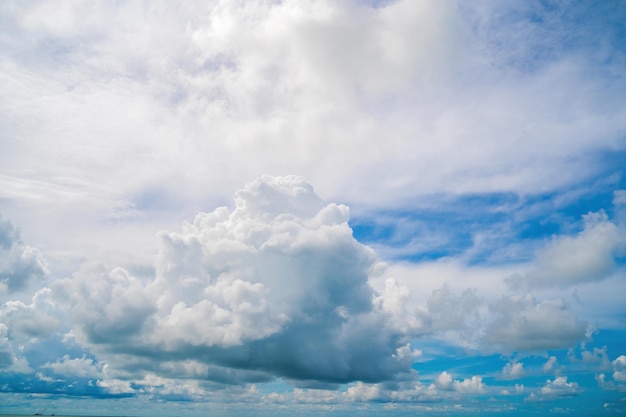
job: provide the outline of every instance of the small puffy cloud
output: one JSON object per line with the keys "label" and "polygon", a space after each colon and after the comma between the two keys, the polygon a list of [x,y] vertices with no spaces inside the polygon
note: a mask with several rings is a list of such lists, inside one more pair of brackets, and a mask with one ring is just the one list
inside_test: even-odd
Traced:
{"label": "small puffy cloud", "polygon": [[468,394],[481,394],[486,393],[486,386],[482,380],[482,376],[472,376],[471,378],[467,378],[462,380],[455,380],[452,385],[453,389],[459,393]]}
{"label": "small puffy cloud", "polygon": [[[165,373],[161,364],[193,360],[207,366],[209,379],[220,382],[252,382],[281,377],[308,385],[317,382],[334,383],[358,380],[372,382],[393,379],[399,374],[409,373],[416,354],[407,343],[424,327],[418,312],[406,308],[407,290],[390,281],[382,294],[377,294],[369,284],[369,275],[377,263],[374,253],[353,239],[347,206],[323,204],[310,185],[299,177],[263,177],[248,184],[236,194],[234,211],[223,207],[212,212],[198,214],[193,223],[185,225],[182,233],[160,232],[161,246],[153,278],[141,279],[122,268],[94,273],[83,271],[52,285],[53,297],[74,324],[77,341],[86,345],[103,361],[120,371]],[[112,388],[123,392],[123,387],[110,383]],[[107,361],[107,355],[115,355],[116,361]]]}
{"label": "small puffy cloud", "polygon": [[555,378],[554,380],[547,380],[545,385],[540,389],[540,396],[547,399],[552,398],[556,398],[571,397],[579,395],[583,392],[581,388],[576,382],[569,382],[567,377],[560,376]]}
{"label": "small puffy cloud", "polygon": [[108,380],[97,380],[96,383],[97,386],[104,389],[108,392],[112,394],[131,394],[136,392],[131,385],[131,381],[125,380],[112,379]]}
{"label": "small puffy cloud", "polygon": [[596,380],[600,388],[607,390],[626,392],[626,355],[621,355],[609,363],[608,374],[602,373],[596,375]]}
{"label": "small puffy cloud", "polygon": [[557,358],[554,356],[550,356],[548,360],[542,365],[542,369],[544,373],[548,373],[552,371],[557,363]]}
{"label": "small puffy cloud", "polygon": [[603,346],[602,348],[595,347],[590,350],[583,349],[580,354],[580,358],[576,358],[570,353],[569,358],[571,362],[580,362],[598,371],[605,371],[611,369],[611,362],[608,356],[607,351],[607,346]]}
{"label": "small puffy cloud", "polygon": [[397,384],[392,383],[386,384],[387,396],[388,400],[392,402],[416,402],[429,403],[441,401],[442,397],[441,393],[434,384],[426,385],[418,381],[409,381]]}
{"label": "small puffy cloud", "polygon": [[613,197],[613,201],[612,201],[615,206],[622,206],[626,205],[626,190],[615,190],[614,193]]}
{"label": "small puffy cloud", "polygon": [[44,260],[37,250],[25,244],[22,240],[19,231],[11,222],[0,217],[0,295],[4,292],[12,292],[23,289],[31,282],[46,277],[47,271]]}
{"label": "small puffy cloud", "polygon": [[613,369],[614,371],[612,376],[614,380],[621,383],[626,382],[626,355],[621,355],[612,362]]}
{"label": "small puffy cloud", "polygon": [[72,358],[68,355],[64,355],[62,358],[52,363],[49,362],[42,366],[51,370],[58,375],[72,377],[97,378],[101,378],[103,375],[101,369],[96,364],[93,359],[87,358],[85,355],[80,358]]}
{"label": "small puffy cloud", "polygon": [[359,381],[354,385],[348,388],[344,394],[345,399],[350,402],[366,402],[381,399],[382,395],[381,388],[379,384],[365,384]]}
{"label": "small puffy cloud", "polygon": [[502,377],[506,379],[518,379],[524,376],[525,372],[523,367],[523,363],[519,362],[515,362],[511,363],[507,363],[503,368],[502,371]]}
{"label": "small puffy cloud", "polygon": [[435,380],[435,384],[441,389],[446,390],[451,389],[453,380],[451,375],[445,371],[443,371]]}
{"label": "small puffy cloud", "polygon": [[612,222],[604,211],[583,215],[584,229],[575,236],[562,236],[556,237],[537,255],[537,265],[536,269],[524,275],[510,278],[509,282],[513,287],[530,288],[557,287],[565,288],[578,284],[597,281],[607,278],[616,270],[616,258],[624,256],[626,248],[626,231],[624,227]]}
{"label": "small puffy cloud", "polygon": [[490,305],[492,320],[486,327],[482,340],[483,344],[488,348],[503,351],[539,350],[565,348],[573,346],[586,337],[586,324],[578,320],[573,313],[567,310],[565,303],[559,299],[553,300],[539,301],[531,294],[505,296],[498,302]]}

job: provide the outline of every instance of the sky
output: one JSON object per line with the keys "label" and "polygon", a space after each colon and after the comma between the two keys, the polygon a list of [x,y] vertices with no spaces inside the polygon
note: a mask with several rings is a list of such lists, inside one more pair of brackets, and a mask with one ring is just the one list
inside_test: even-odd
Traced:
{"label": "sky", "polygon": [[579,416],[626,415],[626,3],[619,1],[302,0],[144,1],[1,1],[0,7],[0,413],[174,416],[524,415],[558,413]]}

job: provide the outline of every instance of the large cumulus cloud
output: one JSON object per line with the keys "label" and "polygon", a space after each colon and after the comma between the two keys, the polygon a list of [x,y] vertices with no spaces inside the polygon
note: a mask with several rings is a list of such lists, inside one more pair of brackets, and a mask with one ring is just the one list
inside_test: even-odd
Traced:
{"label": "large cumulus cloud", "polygon": [[197,215],[193,223],[185,224],[182,233],[160,232],[161,246],[153,278],[142,279],[121,268],[97,274],[82,272],[53,285],[54,298],[67,313],[75,328],[77,340],[96,352],[104,361],[116,354],[116,366],[136,375],[161,371],[164,363],[175,364],[196,361],[188,376],[195,377],[199,366],[204,378],[223,382],[226,374],[232,382],[267,380],[278,376],[308,384],[387,380],[410,371],[412,357],[407,344],[423,323],[411,311],[399,306],[398,287],[391,284],[383,294],[377,294],[367,282],[378,262],[373,252],[356,241],[348,224],[348,208],[342,205],[322,203],[309,184],[299,177],[264,177],[250,183],[236,194],[234,211],[225,207]]}

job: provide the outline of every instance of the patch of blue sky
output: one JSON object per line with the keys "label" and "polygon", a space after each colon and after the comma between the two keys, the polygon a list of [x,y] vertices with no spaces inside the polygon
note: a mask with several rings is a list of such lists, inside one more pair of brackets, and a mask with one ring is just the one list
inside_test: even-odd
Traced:
{"label": "patch of blue sky", "polygon": [[[435,203],[429,207],[417,207],[413,210],[389,211],[375,213],[366,217],[355,218],[351,222],[355,239],[367,244],[377,244],[404,249],[395,259],[414,260],[432,259],[441,257],[458,255],[472,245],[472,236],[475,231],[482,230],[506,221],[508,216],[503,208],[512,204],[518,198],[509,193],[491,193],[493,194],[467,195],[456,197],[443,196],[428,198]],[[413,253],[406,251],[414,249]]]}
{"label": "patch of blue sky", "polygon": [[[519,3],[518,7],[508,7],[496,8],[500,13],[493,14],[488,22],[478,20],[484,27],[478,25],[473,29],[483,32],[485,44],[500,54],[500,63],[506,63],[508,68],[514,68],[519,71],[531,73],[570,54],[574,57],[582,55],[598,71],[605,73],[606,65],[618,64],[622,61],[626,35],[626,28],[623,23],[623,17],[626,13],[624,2],[618,0],[596,3],[545,0]],[[502,59],[503,51],[508,51],[508,59]],[[519,41],[532,39],[532,47],[528,47],[529,43]]]}
{"label": "patch of blue sky", "polygon": [[[609,167],[595,177],[570,187],[551,192],[524,196],[511,193],[488,193],[453,196],[428,196],[428,205],[417,206],[413,209],[387,210],[355,217],[350,222],[355,238],[361,242],[381,249],[382,255],[390,259],[416,262],[463,255],[470,249],[474,249],[467,260],[468,264],[515,262],[527,261],[533,257],[535,245],[560,234],[570,235],[580,232],[583,226],[583,216],[591,212],[605,211],[611,219],[615,216],[614,191],[626,188],[626,179],[622,170],[616,166],[625,156],[621,152],[607,154],[604,159]],[[483,239],[477,246],[477,238]]]}

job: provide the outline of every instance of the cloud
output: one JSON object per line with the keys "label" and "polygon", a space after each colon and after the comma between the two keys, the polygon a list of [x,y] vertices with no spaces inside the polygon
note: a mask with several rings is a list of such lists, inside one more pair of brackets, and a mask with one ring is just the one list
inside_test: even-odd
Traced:
{"label": "cloud", "polygon": [[451,388],[453,380],[451,375],[445,371],[444,371],[440,374],[439,374],[435,380],[435,384],[441,389],[446,390]]}
{"label": "cloud", "polygon": [[9,293],[23,289],[28,286],[31,282],[42,279],[46,276],[47,272],[46,266],[43,258],[37,250],[25,244],[21,239],[19,231],[11,222],[0,217],[0,294],[8,292]]}
{"label": "cloud", "polygon": [[514,277],[510,279],[512,286],[531,288],[554,287],[565,288],[579,284],[598,281],[609,277],[617,268],[616,260],[626,255],[626,232],[623,226],[610,221],[607,215],[604,211],[583,215],[584,229],[575,236],[564,236],[554,237],[550,243],[537,256],[537,268],[523,276]]}
{"label": "cloud", "polygon": [[544,373],[547,373],[552,371],[557,363],[557,358],[554,356],[550,356],[548,360],[542,365],[542,369]]}
{"label": "cloud", "polygon": [[[146,280],[138,278],[122,268],[95,274],[83,271],[53,284],[52,295],[74,325],[78,340],[118,371],[125,369],[121,357],[126,357],[126,368],[158,373],[163,363],[175,363],[192,359],[209,366],[208,378],[223,382],[227,373],[231,380],[251,381],[281,377],[298,381],[342,382],[387,380],[409,372],[413,359],[408,343],[412,334],[420,331],[420,320],[401,305],[407,298],[405,291],[391,282],[383,294],[376,294],[367,281],[377,261],[372,251],[355,240],[348,225],[348,207],[334,204],[325,205],[302,178],[265,176],[248,184],[236,194],[234,211],[224,207],[211,212],[198,214],[192,224],[185,224],[182,233],[160,232],[161,246],[154,278]],[[106,359],[115,354],[116,364]]]}
{"label": "cloud", "polygon": [[465,394],[482,394],[486,393],[486,386],[482,380],[482,376],[472,376],[471,378],[467,378],[462,380],[455,380],[452,385],[453,389],[458,392]]}
{"label": "cloud", "polygon": [[42,367],[52,370],[55,374],[70,377],[97,378],[103,377],[102,372],[95,363],[94,360],[83,355],[81,358],[71,358],[67,354],[53,363],[49,362]]}
{"label": "cloud", "polygon": [[62,323],[58,314],[48,302],[49,291],[45,288],[36,292],[32,298],[30,304],[17,300],[6,301],[0,304],[0,372],[7,372],[15,374],[29,374],[33,372],[26,353],[41,343],[46,343],[58,332],[62,329]]}
{"label": "cloud", "polygon": [[569,382],[567,377],[560,376],[555,378],[554,380],[547,380],[544,386],[539,390],[540,398],[545,399],[549,399],[569,397],[580,395],[582,391],[581,387],[575,382]]}
{"label": "cloud", "polygon": [[365,384],[361,382],[357,382],[356,384],[348,388],[345,393],[344,397],[347,401],[358,402],[364,402],[378,400],[382,398],[381,388],[380,388],[379,384]]}
{"label": "cloud", "polygon": [[614,190],[613,204],[616,206],[621,206],[626,205],[626,190],[616,190],[615,192]]}
{"label": "cloud", "polygon": [[502,370],[502,374],[503,378],[508,379],[519,379],[525,375],[524,367],[523,363],[519,362],[515,362],[511,363],[507,363]]}
{"label": "cloud", "polygon": [[605,390],[614,390],[622,392],[626,392],[626,355],[620,355],[610,363],[610,369],[612,372],[609,377],[603,373],[596,375],[596,380],[598,383],[599,387]]}
{"label": "cloud", "polygon": [[618,382],[626,382],[626,355],[621,355],[612,362],[614,371],[613,375],[613,379]]}
{"label": "cloud", "polygon": [[587,326],[584,322],[578,320],[573,313],[567,310],[565,303],[561,299],[539,301],[531,294],[505,296],[498,302],[490,305],[491,321],[485,328],[481,341],[486,348],[502,352],[527,351],[539,351],[549,349],[560,349],[574,346],[580,341],[585,339]]}
{"label": "cloud", "polygon": [[[48,363],[37,383],[53,384],[63,372],[102,372],[89,390],[195,399],[229,384],[239,386],[228,393],[254,398],[253,384],[275,379],[298,385],[300,399],[320,392],[307,389],[352,384],[354,397],[423,401],[461,394],[451,387],[479,386],[481,381],[440,376],[432,385],[417,384],[410,369],[423,335],[433,334],[424,344],[445,342],[499,352],[569,348],[584,339],[585,319],[595,323],[591,310],[607,311],[615,323],[623,310],[616,290],[608,308],[603,293],[620,279],[624,245],[623,190],[614,192],[615,209],[588,215],[579,233],[553,238],[539,254],[536,269],[518,279],[520,294],[509,296],[501,278],[535,247],[524,240],[541,225],[543,234],[569,226],[549,219],[524,224],[535,202],[588,185],[595,178],[621,187],[626,122],[622,9],[615,1],[593,6],[560,2],[317,1],[305,0],[226,2],[131,2],[21,2],[0,6],[0,90],[0,211],[15,223],[0,222],[0,360],[6,376]],[[178,233],[172,223],[228,201],[237,185],[263,174],[295,172],[313,181],[324,200],[348,203],[364,218],[385,211],[400,230],[393,238],[401,246],[388,253],[433,261],[407,267],[410,283],[381,275],[377,257],[353,238],[346,206],[324,203],[307,184],[296,179],[262,179],[237,192],[235,206],[201,214]],[[591,289],[571,311],[564,301],[541,298],[549,291],[583,284]],[[20,224],[24,237],[46,253],[50,276],[39,253],[22,242],[13,224]],[[30,302],[26,298],[45,276],[55,281]],[[425,217],[414,207],[427,205],[441,216]],[[450,220],[450,203],[464,220]],[[606,380],[622,374],[609,366]],[[396,217],[399,212],[409,213],[403,224]]]}

